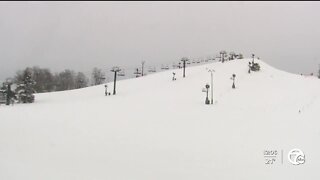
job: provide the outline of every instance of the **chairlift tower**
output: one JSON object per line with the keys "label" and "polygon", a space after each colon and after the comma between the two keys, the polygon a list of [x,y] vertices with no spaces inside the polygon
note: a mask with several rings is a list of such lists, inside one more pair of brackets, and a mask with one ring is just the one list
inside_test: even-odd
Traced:
{"label": "chairlift tower", "polygon": [[113,95],[117,94],[116,93],[116,83],[117,73],[122,70],[118,67],[116,66],[112,68],[111,72],[114,72],[114,86]]}
{"label": "chairlift tower", "polygon": [[142,76],[144,76],[144,67],[145,61],[142,61],[141,64],[142,64],[141,75]]}
{"label": "chairlift tower", "polygon": [[183,62],[183,78],[185,78],[185,74],[186,62],[189,61],[188,58],[185,57],[180,60]]}

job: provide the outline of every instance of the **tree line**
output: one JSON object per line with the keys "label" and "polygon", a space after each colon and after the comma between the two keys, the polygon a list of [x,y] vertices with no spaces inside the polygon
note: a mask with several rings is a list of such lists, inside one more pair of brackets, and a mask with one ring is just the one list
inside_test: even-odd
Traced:
{"label": "tree line", "polygon": [[60,91],[76,89],[87,87],[90,85],[90,79],[91,81],[91,85],[98,85],[104,83],[105,79],[105,75],[101,69],[95,68],[92,70],[91,79],[82,72],[78,72],[68,69],[56,73],[52,73],[50,69],[46,68],[42,68],[36,66],[32,67],[28,67],[22,70],[17,71],[15,75],[12,79],[14,84],[20,84],[25,79],[24,74],[30,74],[32,79],[36,82],[33,87],[35,91],[39,93],[46,92]]}

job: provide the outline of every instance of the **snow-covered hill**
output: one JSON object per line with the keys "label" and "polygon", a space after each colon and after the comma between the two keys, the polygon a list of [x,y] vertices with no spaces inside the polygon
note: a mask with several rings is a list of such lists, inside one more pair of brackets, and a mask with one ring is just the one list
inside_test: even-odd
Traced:
{"label": "snow-covered hill", "polygon": [[[186,68],[186,78],[182,78],[182,70],[171,70],[134,79],[124,80],[117,82],[117,96],[104,96],[104,85],[63,92],[37,94],[35,104],[18,104],[14,106],[0,106],[0,180],[99,180],[187,180],[240,179],[244,180],[269,179],[319,179],[320,147],[320,79],[291,74],[276,69],[259,60],[261,71],[248,74],[248,59],[220,63],[215,63]],[[205,84],[210,82],[210,75],[206,69],[214,68],[214,91],[216,103],[212,105],[204,105],[205,94],[201,91]],[[306,161],[304,165],[294,166],[287,161],[287,152],[294,148],[300,148],[305,153]],[[265,150],[283,151],[284,155],[278,154],[275,164],[267,165],[263,154]],[[231,74],[236,74],[236,89],[232,89]],[[172,71],[177,73],[177,80],[172,82]]]}

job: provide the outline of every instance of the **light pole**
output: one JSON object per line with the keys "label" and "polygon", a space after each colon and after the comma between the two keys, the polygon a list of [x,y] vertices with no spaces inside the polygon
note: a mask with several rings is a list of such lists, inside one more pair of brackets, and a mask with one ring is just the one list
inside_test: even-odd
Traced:
{"label": "light pole", "polygon": [[212,105],[214,100],[213,93],[213,72],[215,72],[215,70],[213,69],[209,69],[211,70],[207,71],[211,73],[211,103]]}
{"label": "light pole", "polygon": [[253,57],[252,64],[254,64],[254,56],[256,55],[252,54],[252,59]]}
{"label": "light pole", "polygon": [[121,69],[118,67],[113,67],[111,71],[112,72],[114,72],[114,86],[113,95],[117,94],[116,93],[116,83],[117,71],[118,73]]}
{"label": "light pole", "polygon": [[232,88],[235,89],[235,79],[236,75],[234,73],[231,78],[233,81],[233,83]]}
{"label": "light pole", "polygon": [[209,98],[208,97],[208,93],[210,86],[211,85],[207,84],[205,85],[206,91],[206,97],[205,104],[210,104]]}

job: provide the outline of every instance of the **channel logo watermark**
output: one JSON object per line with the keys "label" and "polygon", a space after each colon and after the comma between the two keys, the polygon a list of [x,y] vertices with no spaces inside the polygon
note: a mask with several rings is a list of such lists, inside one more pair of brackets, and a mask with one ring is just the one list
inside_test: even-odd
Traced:
{"label": "channel logo watermark", "polygon": [[[265,162],[266,165],[272,165],[279,164],[283,165],[284,163],[284,150],[270,149],[269,150],[265,150],[263,151],[263,155]],[[287,159],[290,164],[295,165],[300,165],[305,164],[305,155],[303,151],[299,149],[296,148],[291,150],[287,153]]]}
{"label": "channel logo watermark", "polygon": [[291,164],[296,165],[304,164],[305,162],[305,156],[303,152],[301,151],[303,150],[297,149],[291,149],[293,150],[289,151],[288,155],[288,159]]}

